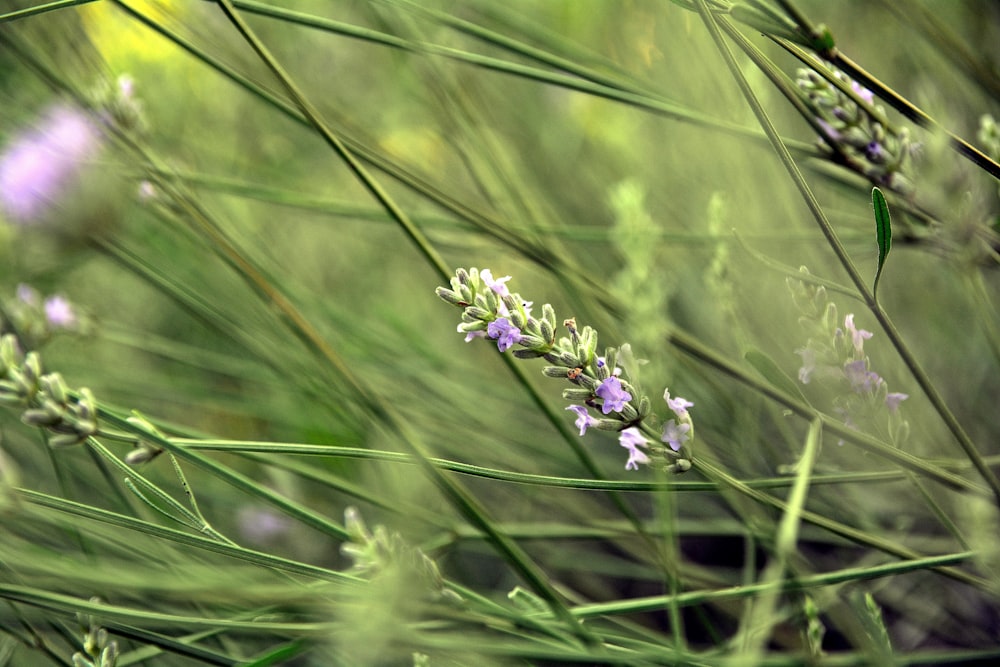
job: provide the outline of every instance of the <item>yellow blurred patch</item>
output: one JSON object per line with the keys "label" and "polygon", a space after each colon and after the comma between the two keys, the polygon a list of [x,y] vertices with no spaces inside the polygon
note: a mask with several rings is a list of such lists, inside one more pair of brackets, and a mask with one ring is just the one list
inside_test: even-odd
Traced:
{"label": "yellow blurred patch", "polygon": [[[80,7],[84,26],[91,40],[106,61],[116,70],[127,69],[139,62],[161,61],[177,53],[177,46],[110,2],[94,2]],[[183,13],[182,7],[185,3],[174,0],[131,0],[126,4],[137,12],[159,23],[175,22]]]}

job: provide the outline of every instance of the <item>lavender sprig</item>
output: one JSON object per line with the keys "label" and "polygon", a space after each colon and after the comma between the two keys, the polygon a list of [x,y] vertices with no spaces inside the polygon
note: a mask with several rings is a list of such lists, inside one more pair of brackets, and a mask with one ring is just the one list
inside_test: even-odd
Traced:
{"label": "lavender sprig", "polygon": [[37,352],[21,353],[16,338],[13,334],[6,334],[0,340],[0,403],[23,408],[22,421],[29,425],[41,427],[49,431],[49,444],[53,447],[62,447],[80,444],[98,431],[97,406],[93,395],[89,389],[81,388],[78,392],[78,398],[72,398],[65,382],[59,373],[43,374],[41,360]]}
{"label": "lavender sprig", "polygon": [[[873,337],[873,333],[856,326],[853,313],[847,314],[841,321],[835,304],[827,299],[826,288],[789,278],[787,284],[802,314],[798,322],[807,330],[809,337],[805,346],[794,351],[803,359],[798,374],[799,382],[807,385],[815,381],[834,390],[832,411],[842,418],[846,426],[860,430],[864,427],[876,424],[881,415],[887,415],[889,439],[898,446],[908,437],[909,425],[899,413],[900,403],[909,397],[906,393],[890,392],[886,380],[872,369],[870,359],[864,349],[865,342]],[[808,275],[808,270],[802,267],[803,274]]]}
{"label": "lavender sprig", "polygon": [[821,74],[811,69],[802,68],[798,70],[796,84],[804,95],[804,101],[814,115],[814,120],[822,136],[821,143],[833,151],[834,159],[866,177],[875,184],[907,195],[913,192],[913,184],[904,174],[908,160],[920,150],[920,144],[911,142],[907,128],[896,128],[886,123],[884,108],[875,105],[874,94],[831,65],[826,65],[833,77],[848,85],[854,93],[854,97],[845,93]]}
{"label": "lavender sprig", "polygon": [[532,315],[532,304],[507,288],[510,276],[494,278],[490,269],[457,269],[449,287],[437,287],[436,292],[441,299],[463,309],[462,321],[458,326],[467,343],[479,337],[494,340],[501,354],[510,350],[517,359],[543,358],[550,364],[541,370],[546,377],[566,380],[571,386],[563,390],[563,398],[574,403],[566,408],[577,415],[575,423],[582,437],[588,428],[618,432],[620,445],[630,453],[625,469],[634,470],[640,465],[652,462],[645,450],[655,451],[668,459],[670,472],[683,472],[691,468],[690,443],[694,436],[693,422],[687,409],[694,404],[682,398],[672,399],[668,390],[663,397],[676,417],[662,424],[661,441],[668,445],[651,449],[644,432],[659,435],[661,431],[648,424],[655,419],[650,400],[631,383],[626,372],[616,364],[622,348],[607,347],[599,356],[597,331],[588,326],[579,329],[573,317],[561,322],[569,335],[556,339],[557,318],[551,304],[543,304],[540,319]]}

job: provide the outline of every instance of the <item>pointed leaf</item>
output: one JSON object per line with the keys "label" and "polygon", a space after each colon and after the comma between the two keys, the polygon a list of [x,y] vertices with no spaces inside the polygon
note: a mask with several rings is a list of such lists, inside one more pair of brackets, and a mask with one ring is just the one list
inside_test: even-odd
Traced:
{"label": "pointed leaf", "polygon": [[891,248],[891,224],[889,210],[884,196],[877,186],[872,191],[872,198],[876,227],[876,237],[879,251],[877,269],[873,286],[873,297],[877,297],[877,288],[885,262]]}
{"label": "pointed leaf", "polygon": [[799,399],[803,402],[807,402],[798,386],[778,365],[773,359],[758,349],[752,347],[743,356],[772,386],[783,391],[789,396]]}

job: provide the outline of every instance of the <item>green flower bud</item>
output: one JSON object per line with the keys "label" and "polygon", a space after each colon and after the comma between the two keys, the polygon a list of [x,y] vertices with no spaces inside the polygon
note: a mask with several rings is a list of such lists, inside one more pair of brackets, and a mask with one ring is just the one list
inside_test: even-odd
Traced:
{"label": "green flower bud", "polygon": [[68,388],[62,376],[58,373],[50,373],[41,378],[42,391],[49,396],[55,402],[61,405],[66,405],[68,400]]}
{"label": "green flower bud", "polygon": [[575,403],[583,402],[592,398],[593,398],[593,393],[590,389],[572,387],[574,388],[568,388],[563,390],[562,395],[565,400]]}
{"label": "green flower bud", "polygon": [[463,307],[468,305],[468,302],[465,302],[459,294],[453,291],[443,287],[437,287],[435,290],[436,295],[443,300],[454,305]]}

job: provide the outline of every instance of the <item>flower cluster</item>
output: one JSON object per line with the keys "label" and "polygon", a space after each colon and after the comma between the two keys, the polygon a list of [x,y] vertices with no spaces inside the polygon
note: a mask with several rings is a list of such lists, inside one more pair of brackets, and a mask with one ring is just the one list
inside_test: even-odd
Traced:
{"label": "flower cluster", "polygon": [[26,424],[43,428],[50,432],[49,443],[53,448],[79,444],[98,431],[96,400],[88,388],[81,388],[78,392],[78,398],[71,397],[68,387],[59,373],[43,374],[41,360],[36,351],[21,355],[16,338],[12,333],[0,337],[0,404],[23,407],[22,420]]}
{"label": "flower cluster", "polygon": [[[542,370],[546,377],[566,380],[571,386],[563,390],[563,398],[574,403],[566,408],[576,414],[576,424],[582,437],[590,427],[619,433],[619,443],[630,453],[625,469],[636,470],[639,464],[648,464],[652,461],[646,452],[651,444],[644,433],[652,430],[648,423],[654,419],[649,398],[638,391],[630,382],[626,372],[616,364],[623,349],[609,347],[599,356],[597,332],[588,326],[578,329],[574,318],[562,321],[569,335],[556,340],[557,316],[550,304],[543,304],[541,318],[532,316],[532,304],[507,288],[510,276],[494,278],[491,270],[457,269],[450,288],[438,287],[436,293],[441,299],[464,309],[458,331],[465,334],[466,343],[479,337],[494,341],[499,351],[504,353],[513,348],[512,354],[518,358],[543,358],[550,364]],[[657,449],[671,462],[667,470],[684,473],[691,465],[687,443],[693,439],[693,423],[687,409],[694,404],[682,398],[671,398],[668,390],[663,397],[676,417],[666,422],[656,434],[668,446]]]}
{"label": "flower cluster", "polygon": [[832,149],[834,160],[865,176],[874,183],[905,194],[912,192],[913,186],[903,173],[908,159],[919,150],[919,144],[911,142],[906,128],[897,129],[886,123],[884,109],[874,103],[873,93],[831,66],[828,66],[829,73],[853,92],[850,96],[815,70],[803,68],[798,70],[796,82],[822,136],[820,143]]}
{"label": "flower cluster", "polygon": [[0,320],[3,329],[15,332],[23,344],[29,349],[35,349],[46,343],[56,332],[79,332],[86,329],[88,322],[65,296],[57,294],[43,298],[37,290],[24,283],[17,285],[15,298],[4,303]]}
{"label": "flower cluster", "polygon": [[[807,385],[815,381],[834,390],[833,411],[843,419],[846,426],[857,429],[873,423],[879,415],[887,412],[889,417],[889,437],[898,445],[906,437],[908,425],[899,414],[900,403],[909,397],[906,393],[889,392],[887,382],[871,368],[870,360],[864,349],[864,343],[873,337],[873,333],[855,325],[853,312],[840,320],[835,303],[828,300],[825,288],[798,280],[788,279],[788,286],[802,315],[799,321],[810,334],[805,346],[794,351],[803,359],[798,374],[800,383]],[[808,270],[802,266],[801,272],[808,276]]]}

